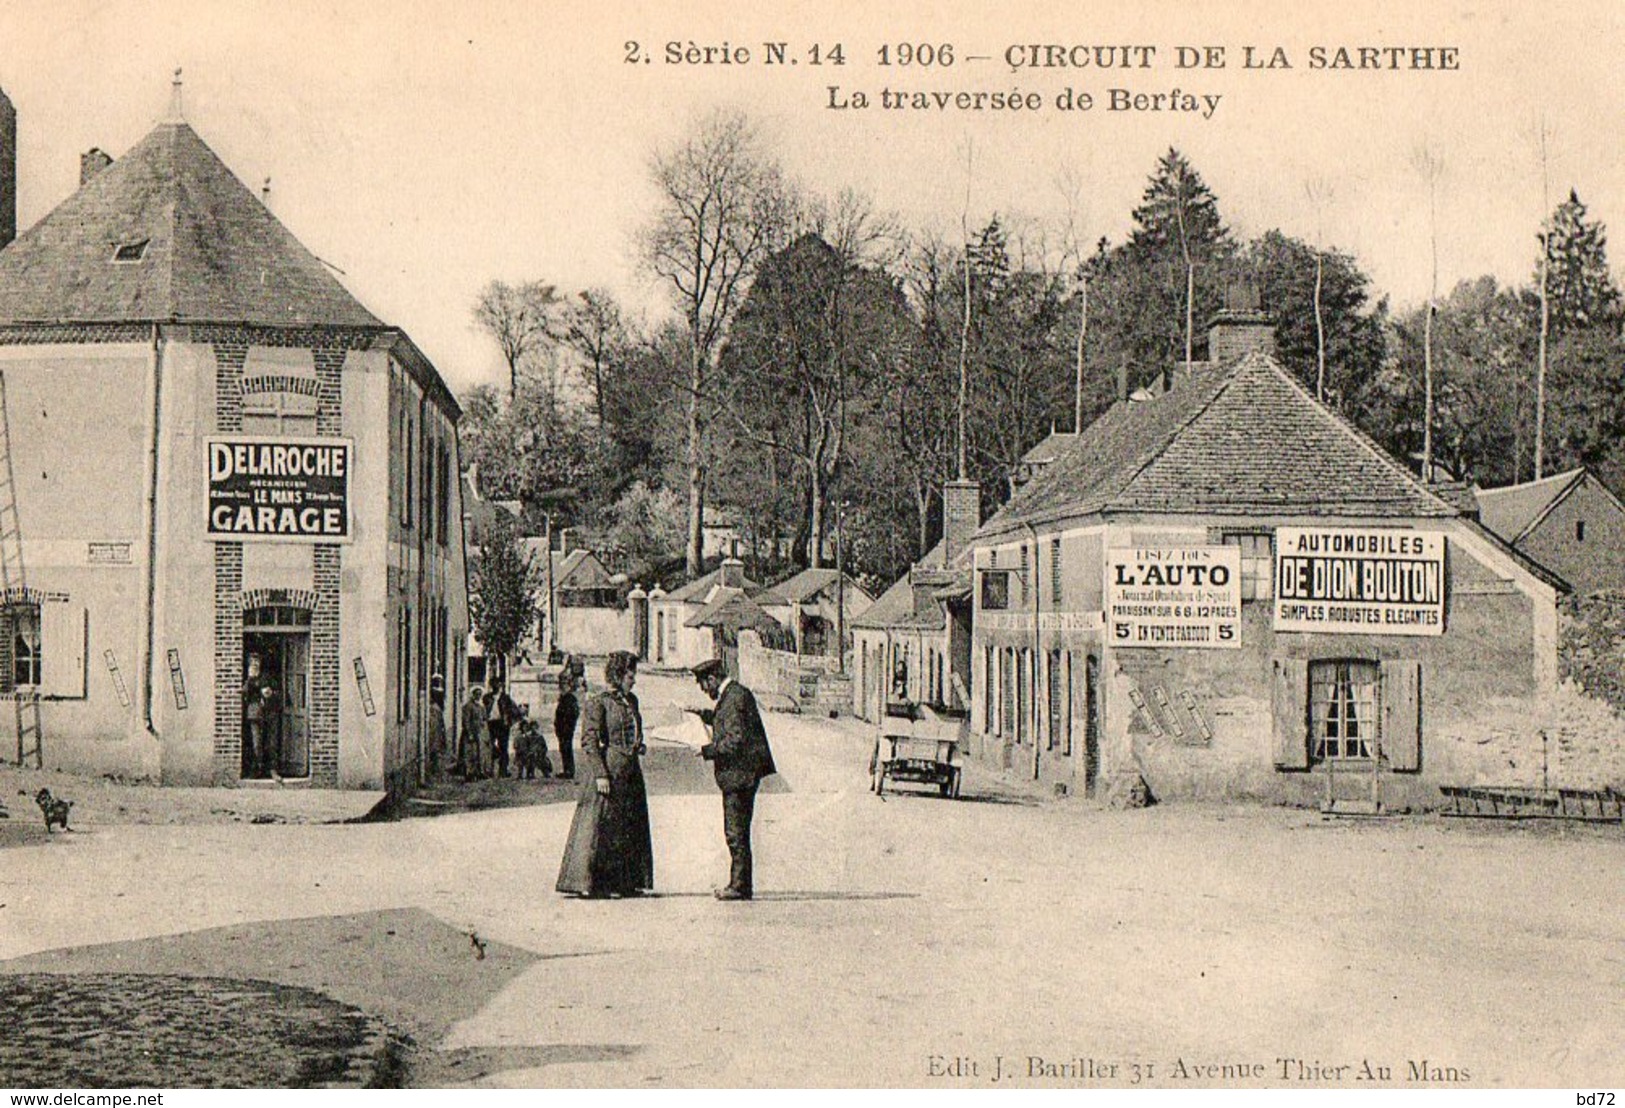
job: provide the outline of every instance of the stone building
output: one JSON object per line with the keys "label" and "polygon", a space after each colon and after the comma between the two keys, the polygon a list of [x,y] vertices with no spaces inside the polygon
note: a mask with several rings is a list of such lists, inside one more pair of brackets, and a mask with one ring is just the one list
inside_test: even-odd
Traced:
{"label": "stone building", "polygon": [[[21,566],[7,573],[0,694],[15,700],[40,696],[43,764],[179,783],[232,784],[266,778],[336,787],[399,788],[418,777],[453,724],[468,626],[456,429],[460,408],[435,369],[408,337],[361,306],[179,116],[178,108],[120,159],[86,158],[80,188],[0,253],[0,367],[12,486],[0,514],[14,506]],[[432,675],[445,675],[447,704],[431,703]]]}
{"label": "stone building", "polygon": [[1482,523],[1521,552],[1562,576],[1581,594],[1625,591],[1625,504],[1595,475],[1583,467],[1540,480],[1499,488],[1474,490]]}
{"label": "stone building", "polygon": [[[1215,360],[1180,375],[1160,394],[1120,400],[1019,490],[970,540],[975,580],[970,656],[973,744],[985,759],[1081,793],[1103,796],[1144,779],[1154,795],[1319,802],[1341,779],[1362,794],[1369,784],[1391,805],[1437,803],[1439,784],[1496,782],[1506,769],[1502,752],[1480,746],[1479,722],[1488,714],[1533,707],[1556,682],[1559,577],[1525,557],[1426,486],[1276,364],[1268,322],[1249,315],[1220,314],[1209,343]],[[1533,727],[1518,737],[1526,755],[1539,760],[1539,739]]]}

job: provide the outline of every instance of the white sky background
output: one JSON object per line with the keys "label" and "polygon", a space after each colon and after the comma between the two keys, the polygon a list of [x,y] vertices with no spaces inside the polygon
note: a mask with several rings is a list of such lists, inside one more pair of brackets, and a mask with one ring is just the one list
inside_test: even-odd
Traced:
{"label": "white sky background", "polygon": [[[1331,186],[1325,240],[1356,255],[1379,291],[1403,307],[1426,297],[1429,271],[1427,193],[1412,156],[1425,142],[1445,163],[1439,206],[1440,289],[1485,272],[1521,284],[1533,270],[1542,195],[1533,135],[1542,114],[1550,130],[1551,204],[1576,185],[1595,218],[1625,228],[1625,95],[1615,67],[1625,50],[1625,4],[1607,0],[1541,6],[1513,0],[1436,3],[1121,3],[1116,5],[944,3],[778,5],[772,14],[732,2],[425,2],[7,0],[0,12],[0,81],[19,111],[19,227],[27,228],[77,187],[78,154],[94,145],[120,156],[165,113],[172,68],[184,68],[186,119],[251,189],[272,177],[272,210],[378,316],[409,331],[455,389],[503,379],[498,355],[469,323],[474,296],[488,279],[543,279],[566,289],[605,284],[642,309],[660,311],[662,294],[636,263],[635,236],[656,204],[645,174],[649,154],[714,105],[741,106],[760,120],[793,177],[820,191],[856,186],[912,226],[957,230],[964,195],[966,139],[974,149],[973,225],[996,211],[1034,221],[1061,216],[1060,174],[1069,165],[1085,186],[1080,223],[1088,238],[1120,240],[1158,154],[1177,145],[1207,179],[1235,231],[1249,236],[1275,226],[1312,242],[1316,227],[1304,182],[1320,178]],[[883,85],[928,90],[1039,90],[1046,106],[1039,114],[838,112],[825,109],[827,83],[876,94]],[[1011,70],[999,61],[1010,43],[1157,45],[1153,70]],[[1458,46],[1457,73],[1310,72],[1310,46]],[[1216,114],[1058,113],[1052,102],[1064,87],[1222,93]],[[658,53],[667,40],[747,44],[758,59],[765,40],[789,41],[798,67],[624,65],[626,39]],[[878,67],[876,48],[903,41],[943,43],[994,59],[930,71]],[[1225,70],[1175,70],[1177,45],[1225,45]],[[1287,48],[1294,70],[1241,70],[1241,47]],[[809,67],[806,48],[844,43],[846,67]]]}

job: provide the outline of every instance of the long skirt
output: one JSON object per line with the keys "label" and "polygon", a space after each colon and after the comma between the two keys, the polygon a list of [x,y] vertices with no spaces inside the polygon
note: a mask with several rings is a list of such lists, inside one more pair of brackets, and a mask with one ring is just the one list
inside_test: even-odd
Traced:
{"label": "long skirt", "polygon": [[591,896],[634,895],[653,888],[652,842],[645,785],[640,768],[634,763],[630,771],[613,780],[609,797],[598,794],[593,776],[585,777],[567,841],[556,886],[557,891]]}

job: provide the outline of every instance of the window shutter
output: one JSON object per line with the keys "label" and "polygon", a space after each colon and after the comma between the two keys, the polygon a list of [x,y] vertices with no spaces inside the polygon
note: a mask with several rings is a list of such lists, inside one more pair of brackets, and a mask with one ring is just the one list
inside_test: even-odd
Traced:
{"label": "window shutter", "polygon": [[1272,698],[1275,766],[1282,769],[1308,769],[1307,698],[1307,662],[1301,659],[1276,659],[1273,664]]}
{"label": "window shutter", "polygon": [[1384,661],[1382,668],[1382,720],[1381,741],[1391,769],[1398,771],[1416,771],[1420,769],[1420,731],[1421,669],[1420,662],[1415,660]]}
{"label": "window shutter", "polygon": [[59,602],[47,602],[40,605],[41,631],[41,694],[46,697],[61,699],[83,699],[86,695],[87,610],[83,605]]}

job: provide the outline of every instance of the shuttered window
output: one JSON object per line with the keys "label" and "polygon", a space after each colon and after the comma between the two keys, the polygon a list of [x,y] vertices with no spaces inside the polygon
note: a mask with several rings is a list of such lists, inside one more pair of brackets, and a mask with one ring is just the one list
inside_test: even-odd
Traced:
{"label": "shuttered window", "polygon": [[1390,770],[1413,773],[1421,768],[1421,664],[1414,660],[1325,659],[1321,660],[1276,659],[1273,664],[1272,706],[1275,766],[1281,769],[1306,769],[1324,763],[1377,758]]}

